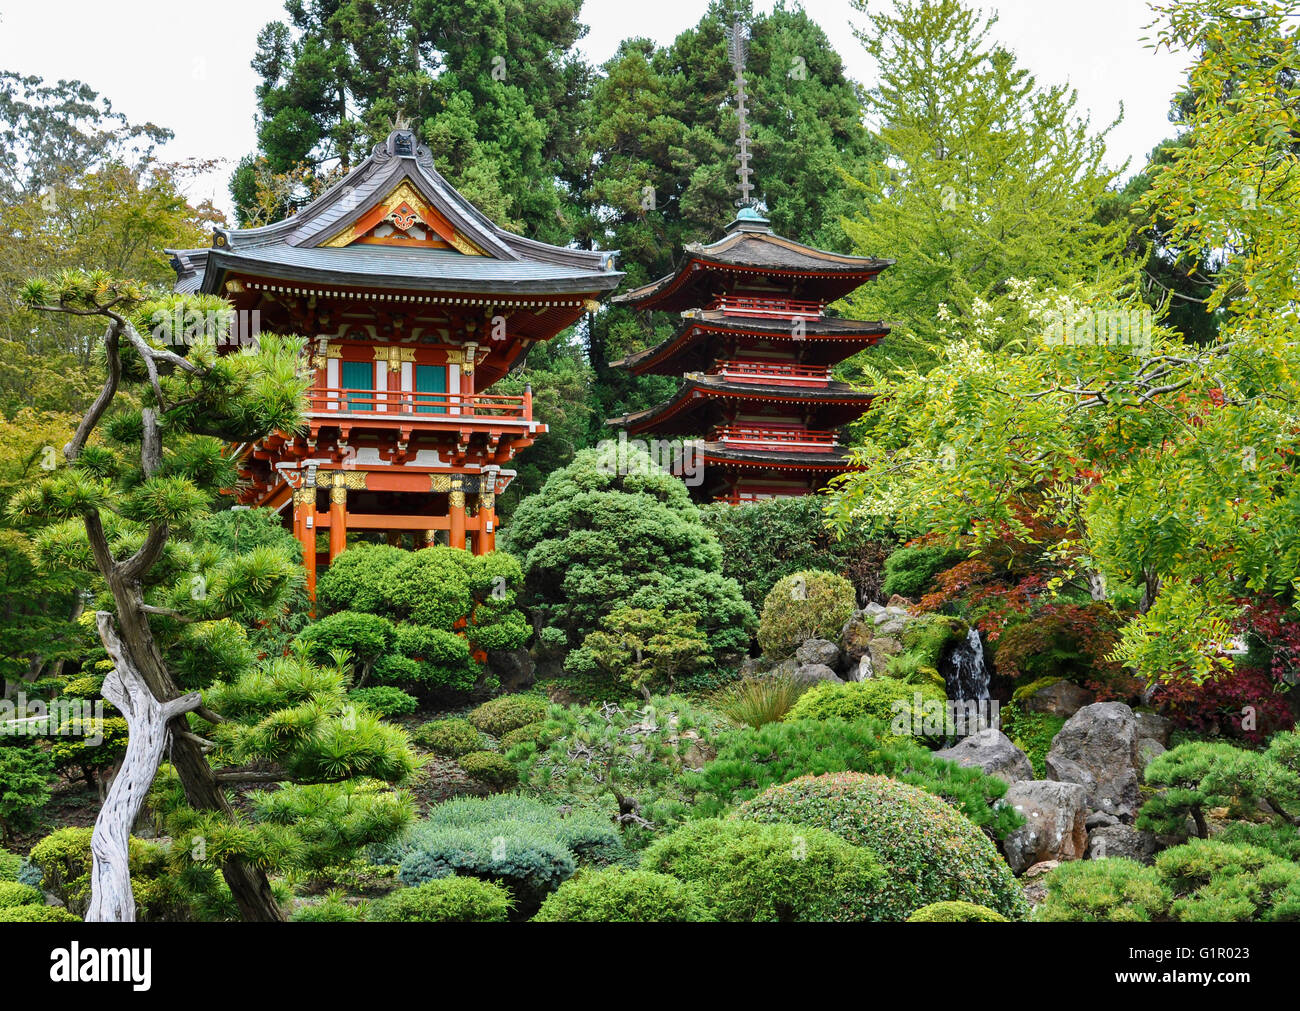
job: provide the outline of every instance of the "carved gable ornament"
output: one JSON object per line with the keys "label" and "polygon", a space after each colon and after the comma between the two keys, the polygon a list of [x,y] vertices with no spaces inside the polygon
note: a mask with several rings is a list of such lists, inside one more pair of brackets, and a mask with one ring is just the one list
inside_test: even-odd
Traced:
{"label": "carved gable ornament", "polygon": [[325,247],[339,248],[359,244],[455,249],[465,255],[487,255],[484,251],[460,233],[448,220],[423,198],[409,180],[403,180],[386,197],[324,243]]}

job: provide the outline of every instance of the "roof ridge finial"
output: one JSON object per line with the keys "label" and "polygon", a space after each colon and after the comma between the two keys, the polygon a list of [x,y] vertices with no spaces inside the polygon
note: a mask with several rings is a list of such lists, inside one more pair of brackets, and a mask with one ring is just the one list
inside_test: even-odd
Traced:
{"label": "roof ridge finial", "polygon": [[735,144],[740,148],[737,157],[739,166],[736,173],[739,179],[740,199],[735,202],[739,208],[754,207],[758,201],[751,195],[754,187],[750,180],[752,173],[750,166],[750,156],[744,70],[747,58],[750,29],[737,17],[729,27],[723,29],[728,43],[728,56],[735,73],[736,108],[738,120],[738,137]]}

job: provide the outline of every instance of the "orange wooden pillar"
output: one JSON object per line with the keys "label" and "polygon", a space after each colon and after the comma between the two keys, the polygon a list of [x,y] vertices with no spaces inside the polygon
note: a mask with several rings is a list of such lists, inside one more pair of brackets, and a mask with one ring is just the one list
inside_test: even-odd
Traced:
{"label": "orange wooden pillar", "polygon": [[330,518],[329,541],[329,558],[331,562],[346,549],[347,531],[347,488],[339,482],[330,488]]}
{"label": "orange wooden pillar", "polygon": [[466,528],[465,497],[462,478],[458,475],[454,475],[451,480],[451,490],[449,494],[449,546],[464,550],[466,542]]}
{"label": "orange wooden pillar", "polygon": [[313,485],[296,489],[293,494],[294,512],[294,534],[303,546],[303,562],[306,575],[306,589],[311,600],[315,601],[316,568],[315,510],[316,489]]}

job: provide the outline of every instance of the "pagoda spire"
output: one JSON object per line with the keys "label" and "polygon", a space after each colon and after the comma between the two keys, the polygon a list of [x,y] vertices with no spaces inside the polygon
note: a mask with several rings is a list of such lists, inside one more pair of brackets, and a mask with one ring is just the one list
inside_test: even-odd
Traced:
{"label": "pagoda spire", "polygon": [[751,195],[754,187],[750,180],[751,176],[749,139],[744,72],[750,35],[748,27],[737,18],[729,28],[724,29],[728,44],[728,56],[735,73],[735,88],[738,123],[738,137],[736,141],[739,151],[737,155],[740,198],[736,203],[738,207],[754,207],[758,201]]}

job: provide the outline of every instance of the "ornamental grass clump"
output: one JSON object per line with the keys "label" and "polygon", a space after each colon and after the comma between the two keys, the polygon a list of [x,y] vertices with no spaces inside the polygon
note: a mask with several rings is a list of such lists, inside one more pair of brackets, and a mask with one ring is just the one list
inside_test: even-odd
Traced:
{"label": "ornamental grass clump", "polygon": [[881,920],[904,920],[921,906],[942,901],[964,901],[986,906],[1013,920],[1026,918],[1030,909],[1017,881],[988,836],[953,807],[923,790],[882,776],[842,773],[802,778],[772,788],[739,806],[731,816],[734,820],[797,825],[827,829],[854,845],[871,849],[885,870],[877,903]]}

